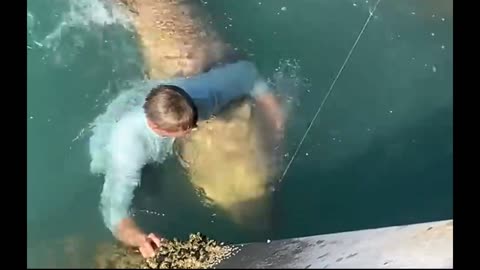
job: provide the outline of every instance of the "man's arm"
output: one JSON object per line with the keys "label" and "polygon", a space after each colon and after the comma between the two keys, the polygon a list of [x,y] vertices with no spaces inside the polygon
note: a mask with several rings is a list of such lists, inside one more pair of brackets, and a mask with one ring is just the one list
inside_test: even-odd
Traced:
{"label": "man's arm", "polygon": [[154,248],[152,242],[159,246],[160,240],[153,234],[147,235],[138,227],[130,216],[129,211],[133,197],[134,189],[138,186],[141,176],[141,170],[145,163],[145,153],[142,144],[129,132],[119,127],[114,133],[111,139],[111,159],[105,177],[105,181],[101,196],[101,208],[104,221],[106,225],[117,239],[127,245],[131,246],[138,247],[144,257],[149,257],[154,255]]}
{"label": "man's arm", "polygon": [[133,199],[133,193],[135,188],[140,180],[139,173],[134,171],[129,172],[128,169],[120,168],[122,163],[117,163],[112,165],[106,173],[105,180],[101,196],[101,209],[105,224],[116,238],[126,244],[132,246],[137,246],[141,232],[130,217],[129,212],[130,206]]}
{"label": "man's arm", "polygon": [[284,124],[285,118],[284,113],[280,104],[277,98],[273,93],[264,80],[260,78],[258,78],[255,83],[253,88],[251,94],[255,99],[257,104],[262,111],[266,116],[272,127],[275,131],[275,135],[277,140],[283,139],[284,131]]}
{"label": "man's arm", "polygon": [[150,257],[154,255],[155,246],[152,245],[152,241],[158,247],[160,244],[160,239],[152,233],[148,235],[138,227],[133,219],[128,213],[133,196],[133,192],[140,179],[139,173],[134,173],[129,175],[125,170],[117,170],[106,174],[104,187],[102,193],[101,204],[102,212],[105,223],[116,238],[123,243],[129,246],[138,247],[144,257]]}
{"label": "man's arm", "polygon": [[285,120],[284,113],[276,97],[272,93],[268,93],[256,98],[257,104],[260,108],[264,112],[272,126],[275,130],[275,136],[279,139],[283,138],[284,132],[284,124]]}

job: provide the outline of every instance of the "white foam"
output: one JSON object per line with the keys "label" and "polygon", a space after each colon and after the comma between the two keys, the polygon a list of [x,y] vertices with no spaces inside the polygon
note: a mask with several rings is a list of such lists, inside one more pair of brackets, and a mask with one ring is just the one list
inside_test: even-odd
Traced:
{"label": "white foam", "polygon": [[33,27],[35,23],[35,19],[33,15],[30,11],[27,11],[27,30],[31,30]]}
{"label": "white foam", "polygon": [[267,79],[272,88],[282,100],[282,105],[285,115],[290,115],[292,107],[295,103],[291,101],[297,101],[300,93],[305,89],[308,89],[310,85],[306,79],[301,76],[301,68],[298,60],[294,59],[281,59],[277,67],[271,77]]}
{"label": "white foam", "polygon": [[123,12],[120,8],[109,1],[93,0],[68,0],[68,10],[59,16],[61,19],[54,29],[48,34],[44,38],[42,42],[47,48],[55,49],[59,44],[64,34],[72,29],[82,29],[87,31],[94,27],[102,27],[110,25],[120,25],[127,29],[131,29],[131,19],[126,12]]}

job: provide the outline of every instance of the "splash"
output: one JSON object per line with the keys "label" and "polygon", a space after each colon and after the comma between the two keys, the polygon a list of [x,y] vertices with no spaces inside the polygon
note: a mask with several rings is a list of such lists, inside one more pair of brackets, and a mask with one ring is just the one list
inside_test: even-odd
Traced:
{"label": "splash", "polygon": [[27,30],[30,34],[30,32],[33,27],[35,23],[35,19],[34,16],[31,12],[27,11]]}
{"label": "splash", "polygon": [[119,25],[128,30],[131,30],[131,18],[117,6],[108,1],[94,0],[71,0],[68,2],[69,6],[68,11],[63,14],[59,23],[41,42],[45,47],[56,50],[61,43],[62,37],[74,29],[79,29],[85,31],[89,31],[93,28],[115,25]]}
{"label": "splash", "polygon": [[122,60],[122,65],[131,64],[132,59],[137,59],[137,46],[132,41],[135,37],[132,28],[130,15],[119,5],[114,1],[92,0],[71,0],[67,1],[61,1],[61,5],[49,2],[53,9],[47,17],[40,17],[33,8],[27,11],[27,35],[28,39],[27,50],[39,50],[42,56],[42,60],[56,66],[66,66],[71,64],[83,54],[88,55],[95,54],[99,57],[108,56],[115,62],[118,57],[112,57],[119,54],[125,56]]}
{"label": "splash", "polygon": [[295,105],[299,106],[299,98],[302,91],[308,91],[311,85],[308,80],[302,76],[300,62],[295,59],[280,59],[277,67],[275,68],[274,72],[267,80],[270,86],[275,92],[281,103],[284,114],[287,118],[291,118],[292,111]]}

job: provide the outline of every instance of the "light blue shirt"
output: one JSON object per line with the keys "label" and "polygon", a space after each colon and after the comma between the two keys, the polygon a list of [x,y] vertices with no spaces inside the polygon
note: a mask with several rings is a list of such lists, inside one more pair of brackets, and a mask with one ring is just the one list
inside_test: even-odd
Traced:
{"label": "light blue shirt", "polygon": [[146,164],[156,162],[163,162],[172,151],[173,138],[162,137],[154,133],[147,125],[146,118],[142,107],[146,96],[152,88],[161,84],[170,84],[178,86],[185,90],[192,98],[198,109],[200,119],[207,119],[231,101],[240,97],[250,95],[255,98],[267,92],[268,88],[266,83],[259,75],[256,68],[251,62],[241,61],[213,69],[206,73],[188,78],[178,78],[160,81],[151,81],[139,87],[134,88],[119,95],[108,107],[105,113],[97,117],[92,126],[93,134],[90,139],[89,145],[91,158],[90,170],[94,173],[105,174],[105,180],[101,196],[101,211],[106,225],[112,232],[121,219],[128,217],[134,189],[139,185],[141,177],[141,170]]}

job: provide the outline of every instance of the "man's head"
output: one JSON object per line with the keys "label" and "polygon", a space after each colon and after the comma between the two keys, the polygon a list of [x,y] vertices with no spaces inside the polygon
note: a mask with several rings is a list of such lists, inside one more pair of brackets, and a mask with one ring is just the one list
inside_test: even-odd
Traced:
{"label": "man's head", "polygon": [[178,137],[187,134],[191,129],[196,127],[198,116],[197,110],[191,99],[185,91],[177,86],[169,85],[161,85],[151,90],[143,106],[147,119],[149,127],[156,133],[163,136]]}

